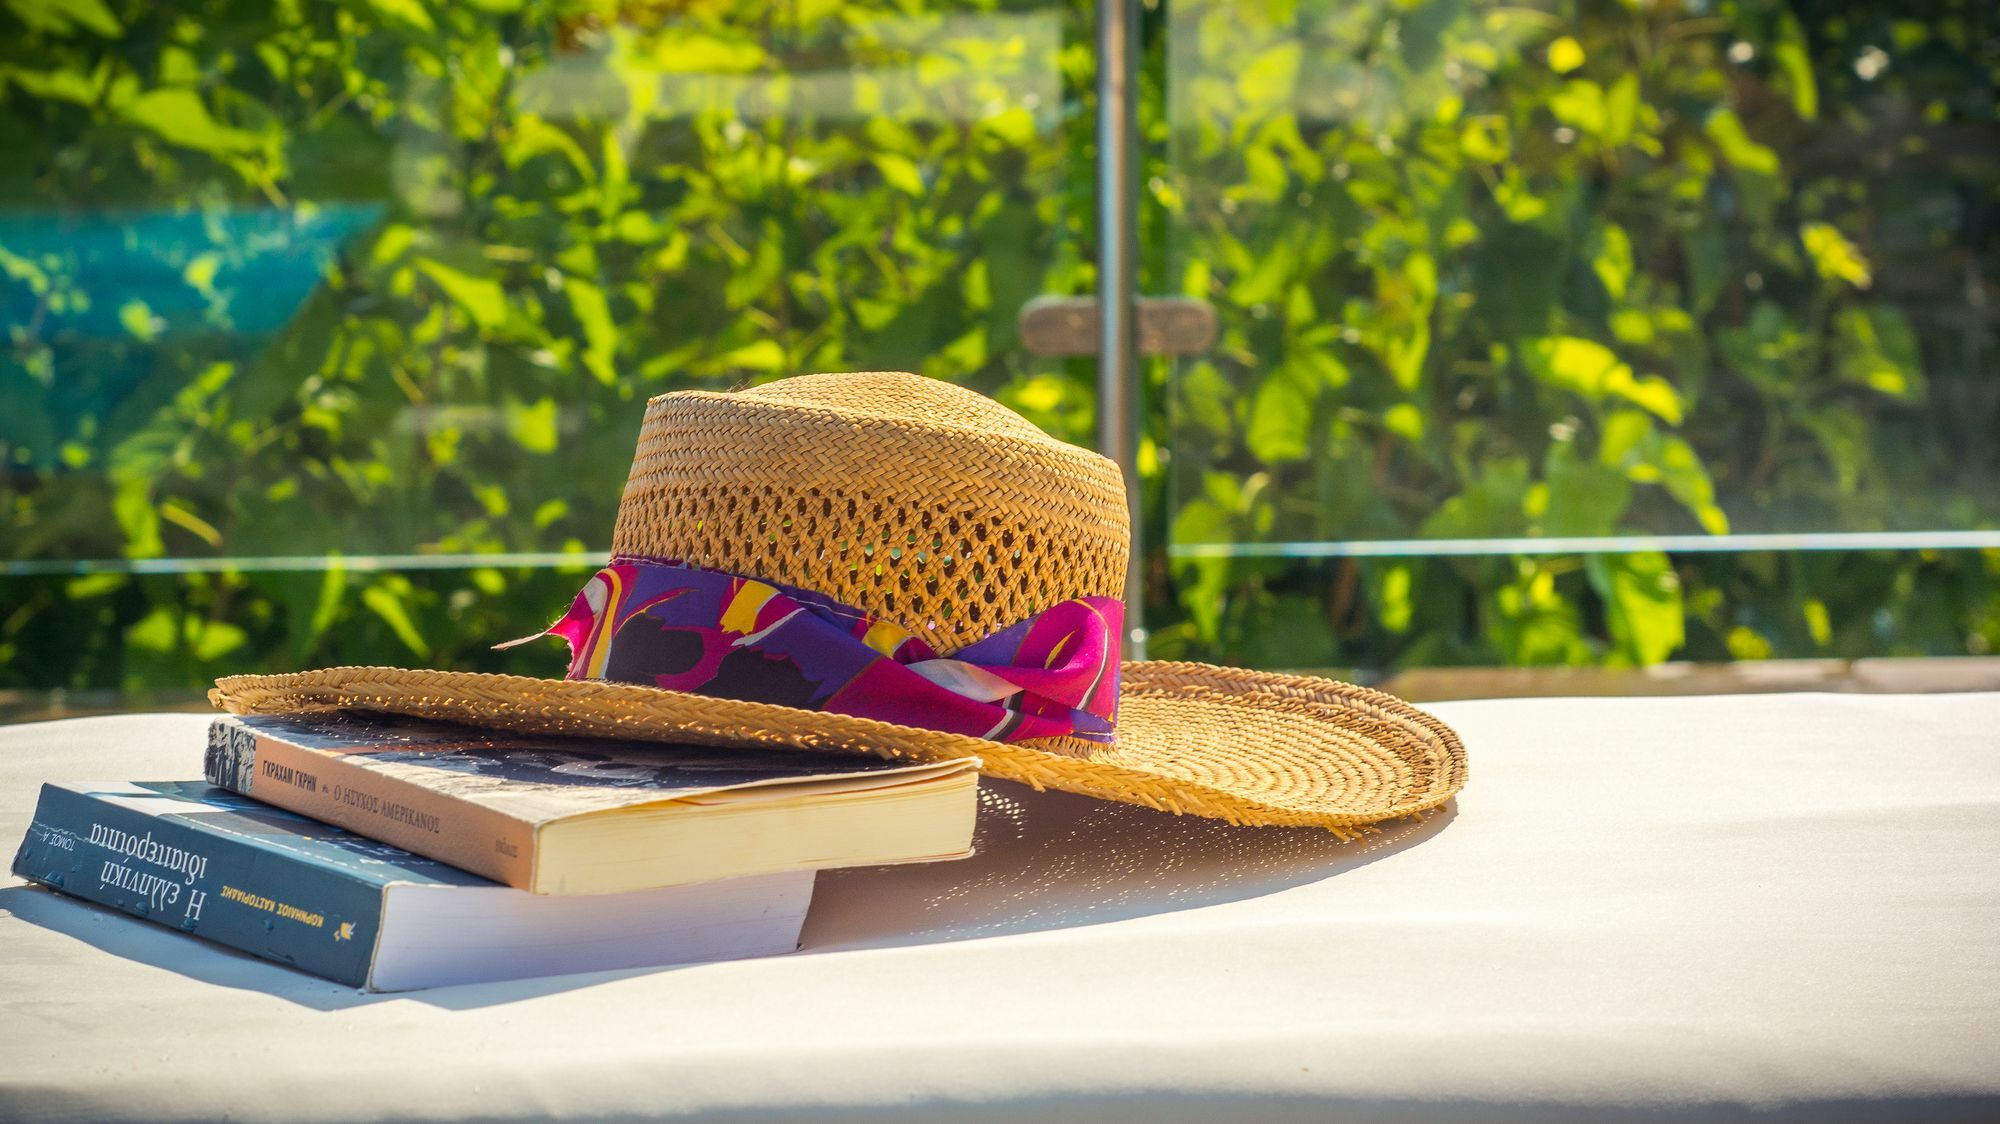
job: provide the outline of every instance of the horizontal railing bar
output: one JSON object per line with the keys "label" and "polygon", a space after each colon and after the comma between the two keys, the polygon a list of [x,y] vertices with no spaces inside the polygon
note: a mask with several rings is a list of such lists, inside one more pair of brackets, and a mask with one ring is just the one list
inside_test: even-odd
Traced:
{"label": "horizontal railing bar", "polygon": [[606,552],[548,552],[352,555],[45,560],[0,561],[0,576],[79,576],[103,573],[144,575],[231,572],[322,572],[330,570],[371,571],[437,570],[491,568],[520,569],[588,569],[602,566],[611,556]]}
{"label": "horizontal railing bar", "polygon": [[[1339,542],[1307,541],[1240,543],[1185,543],[1168,545],[1173,558],[1289,558],[1609,554],[1661,551],[1668,553],[1861,550],[1933,550],[2000,549],[2000,530],[1981,531],[1853,532],[1577,537],[1528,537],[1465,539],[1413,539]],[[491,568],[516,569],[585,569],[603,565],[610,552],[538,552],[148,558],[144,559],[0,560],[0,576],[80,576],[104,573],[146,575],[234,572],[322,572],[335,569],[362,572]]]}
{"label": "horizontal railing bar", "polygon": [[1221,558],[1290,558],[1619,554],[1653,551],[1676,553],[1707,552],[1792,552],[1846,550],[1934,550],[2000,549],[2000,530],[1958,531],[1775,533],[1762,534],[1480,538],[1476,539],[1413,539],[1339,542],[1313,541],[1230,543],[1178,543],[1167,546],[1170,557],[1182,559]]}

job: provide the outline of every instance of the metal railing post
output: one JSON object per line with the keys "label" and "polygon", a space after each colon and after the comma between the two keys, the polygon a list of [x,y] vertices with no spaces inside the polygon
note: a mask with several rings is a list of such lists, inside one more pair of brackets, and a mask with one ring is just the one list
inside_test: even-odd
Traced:
{"label": "metal railing post", "polygon": [[1101,452],[1119,465],[1124,475],[1131,518],[1132,540],[1125,590],[1126,618],[1125,656],[1131,659],[1145,659],[1146,637],[1143,614],[1143,532],[1137,459],[1139,386],[1133,322],[1136,275],[1136,193],[1138,0],[1097,0],[1097,135],[1098,291],[1101,310],[1098,377],[1098,441]]}

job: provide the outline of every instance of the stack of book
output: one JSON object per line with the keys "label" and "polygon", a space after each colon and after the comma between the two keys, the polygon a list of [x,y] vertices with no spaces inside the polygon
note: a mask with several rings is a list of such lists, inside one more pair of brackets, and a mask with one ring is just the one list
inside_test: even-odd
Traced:
{"label": "stack of book", "polygon": [[352,986],[384,991],[773,954],[796,949],[817,869],[959,858],[969,854],[977,802],[975,760],[917,764],[790,749],[716,749],[512,733],[356,713],[222,718],[211,725],[202,781],[47,784],[12,870],[33,882]]}

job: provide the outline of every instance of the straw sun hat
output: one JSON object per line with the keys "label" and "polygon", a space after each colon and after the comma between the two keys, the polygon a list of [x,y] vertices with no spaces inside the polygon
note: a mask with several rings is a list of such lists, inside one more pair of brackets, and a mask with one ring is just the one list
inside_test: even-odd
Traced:
{"label": "straw sun hat", "polygon": [[792,746],[916,759],[979,757],[988,776],[1245,824],[1322,826],[1346,837],[1368,823],[1438,807],[1462,787],[1467,767],[1461,740],[1443,723],[1391,695],[1334,681],[1187,663],[1118,660],[1130,523],[1120,470],[1105,457],[1054,440],[1008,409],[971,391],[905,373],[804,375],[733,393],[673,392],[650,400],[613,535],[613,557],[550,631],[572,643],[568,679],[361,666],[219,679],[211,701],[235,714],[360,709],[532,731],[741,746]]}

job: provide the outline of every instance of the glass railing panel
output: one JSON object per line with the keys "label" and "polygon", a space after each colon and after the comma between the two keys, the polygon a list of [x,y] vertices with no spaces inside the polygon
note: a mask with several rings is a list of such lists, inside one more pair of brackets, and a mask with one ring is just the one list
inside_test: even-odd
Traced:
{"label": "glass railing panel", "polygon": [[911,369],[978,387],[1075,440],[1091,433],[1088,363],[1029,357],[1016,343],[1017,310],[1036,294],[1087,290],[1089,183],[1075,105],[1090,79],[1089,14],[1054,5],[727,3],[694,6],[461,5],[421,2],[390,5],[16,5],[0,51],[0,317],[10,330],[0,384],[0,687],[197,685],[218,671],[393,660],[548,673],[548,652],[488,653],[485,648],[543,624],[606,547],[646,397],[672,389],[716,388],[820,369]]}
{"label": "glass railing panel", "polygon": [[[1999,68],[1977,3],[1940,4],[1921,20],[1890,5],[1676,0],[1645,4],[1181,0],[1165,14],[1166,162],[1147,190],[1165,220],[1166,287],[1213,303],[1223,330],[1211,353],[1176,361],[1166,384],[1167,535],[1197,651],[1254,651],[1280,621],[1300,621],[1301,650],[1246,657],[1291,660],[1557,662],[1756,653],[1843,595],[1786,581],[1785,598],[1741,620],[1753,581],[1739,572],[1730,592],[1682,590],[1665,553],[2000,549],[2000,400],[1992,300],[2000,265],[1991,207],[2000,154],[1990,91]],[[1867,646],[1870,629],[1802,626],[1803,653]],[[1977,610],[1919,641],[1920,650],[1952,651],[1984,635]],[[1617,639],[1649,595],[1660,623],[1645,643]],[[1970,553],[1948,564],[1984,591],[1984,562]],[[1875,645],[1902,645],[1911,635],[1898,624],[1872,634]],[[1709,625],[1696,593],[1729,602]]]}
{"label": "glass railing panel", "polygon": [[1987,213],[2000,162],[1985,81],[1994,66],[1970,5],[1941,21],[1900,20],[1879,4],[1802,20],[1784,3],[1534,6],[1494,3],[1195,3],[1176,3],[1169,18],[1170,172],[1153,186],[1171,208],[1169,277],[1216,304],[1226,328],[1214,354],[1182,364],[1174,379],[1173,480],[1183,501],[1176,543],[1924,533],[2000,530],[2000,392],[1989,294],[2000,271]]}

